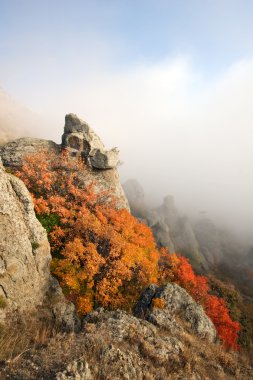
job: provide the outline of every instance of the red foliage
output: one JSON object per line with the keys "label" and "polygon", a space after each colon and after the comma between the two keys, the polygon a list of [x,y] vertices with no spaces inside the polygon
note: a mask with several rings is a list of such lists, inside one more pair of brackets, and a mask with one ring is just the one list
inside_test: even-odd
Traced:
{"label": "red foliage", "polygon": [[178,256],[175,254],[168,255],[166,252],[162,252],[160,264],[163,268],[166,267],[166,272],[159,272],[163,274],[162,281],[172,281],[186,289],[189,294],[193,297],[193,299],[202,305],[206,313],[213,322],[219,337],[227,348],[230,347],[237,350],[239,347],[237,343],[240,326],[238,322],[232,321],[224,300],[215,296],[209,294],[210,289],[208,283],[208,279],[203,276],[199,276],[194,273],[192,267],[186,258],[182,256]]}
{"label": "red foliage", "polygon": [[225,303],[224,299],[222,299],[212,295],[208,295],[205,302],[205,309],[206,313],[213,322],[217,331],[219,337],[224,343],[226,347],[230,347],[236,350],[239,349],[239,345],[237,343],[238,338],[238,334],[240,330],[240,326],[238,322],[232,321]]}

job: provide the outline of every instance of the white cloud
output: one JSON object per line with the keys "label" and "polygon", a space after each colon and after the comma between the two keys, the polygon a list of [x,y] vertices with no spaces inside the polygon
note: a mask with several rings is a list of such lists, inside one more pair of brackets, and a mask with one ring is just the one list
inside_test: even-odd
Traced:
{"label": "white cloud", "polygon": [[76,79],[73,72],[73,82],[69,77],[66,85],[62,84],[60,90],[55,89],[40,99],[37,110],[46,115],[54,128],[44,129],[43,134],[58,140],[62,130],[64,113],[74,112],[85,118],[103,139],[108,147],[116,145],[120,148],[124,164],[120,170],[123,178],[136,177],[143,183],[149,195],[158,198],[168,193],[173,194],[181,208],[188,211],[208,210],[209,214],[236,226],[250,229],[253,225],[253,148],[253,60],[243,60],[232,65],[218,77],[210,79],[194,69],[190,61],[183,57],[178,57],[173,60],[166,60],[160,63],[140,64],[124,70],[105,70],[102,61],[93,71],[91,68]]}

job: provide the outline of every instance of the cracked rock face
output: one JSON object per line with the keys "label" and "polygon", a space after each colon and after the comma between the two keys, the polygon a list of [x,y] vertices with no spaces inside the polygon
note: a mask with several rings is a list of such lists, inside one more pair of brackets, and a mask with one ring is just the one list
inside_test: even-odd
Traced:
{"label": "cracked rock face", "polygon": [[[152,284],[144,291],[137,304],[134,312],[137,317],[143,318],[156,325],[167,329],[173,332],[182,328],[178,323],[176,318],[179,317],[184,319],[190,326],[190,330],[200,337],[208,339],[211,342],[215,341],[216,337],[216,331],[212,322],[204,312],[203,308],[195,302],[189,294],[181,287],[175,284],[169,284],[159,287],[156,285]],[[164,301],[164,308],[153,307],[152,300],[157,298]]]}
{"label": "cracked rock face", "polygon": [[46,232],[37,219],[34,212],[34,207],[29,193],[22,181],[15,177],[6,173],[0,160],[0,296],[5,306],[0,308],[0,321],[4,321],[6,317],[10,315],[34,312],[36,308],[43,305],[46,298],[48,303],[50,298],[54,297],[54,305],[48,305],[49,309],[54,309],[58,304],[59,313],[57,317],[60,324],[65,324],[65,328],[74,328],[74,312],[73,305],[66,302],[59,286],[56,280],[52,278],[49,268],[51,259],[49,243],[47,237]]}

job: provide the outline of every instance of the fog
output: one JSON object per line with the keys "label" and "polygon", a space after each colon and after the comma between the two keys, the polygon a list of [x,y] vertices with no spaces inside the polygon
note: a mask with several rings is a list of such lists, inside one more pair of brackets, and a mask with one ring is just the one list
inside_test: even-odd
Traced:
{"label": "fog", "polygon": [[252,238],[253,216],[253,94],[253,59],[237,61],[216,77],[208,78],[193,65],[190,59],[181,56],[148,65],[140,64],[127,70],[113,71],[97,68],[89,71],[89,75],[66,88],[66,92],[57,94],[57,99],[53,99],[51,94],[48,100],[40,102],[40,110],[35,108],[43,122],[41,127],[33,130],[34,135],[54,140],[59,142],[64,123],[64,115],[69,112],[76,113],[89,123],[100,136],[108,148],[116,146],[120,149],[122,164],[119,168],[122,182],[129,178],[136,178],[143,186],[149,202],[159,204],[165,195],[172,194],[180,211],[196,217],[201,212],[205,211],[207,215],[217,221],[235,229],[245,237]]}
{"label": "fog", "polygon": [[204,5],[201,1],[166,2],[162,1],[114,2],[89,1],[61,2],[32,2],[27,0],[14,6],[8,1],[1,2],[1,11],[4,16],[0,27],[3,38],[0,44],[0,85],[17,103],[26,107],[26,117],[17,111],[20,107],[0,106],[0,121],[5,128],[24,129],[35,136],[60,142],[64,124],[64,115],[70,112],[76,113],[91,125],[108,148],[119,147],[122,164],[119,168],[122,182],[130,178],[136,178],[144,188],[148,201],[153,205],[160,204],[164,195],[173,194],[177,206],[181,212],[196,217],[202,212],[219,223],[225,224],[239,232],[243,237],[253,239],[253,101],[252,2],[206,1]]}

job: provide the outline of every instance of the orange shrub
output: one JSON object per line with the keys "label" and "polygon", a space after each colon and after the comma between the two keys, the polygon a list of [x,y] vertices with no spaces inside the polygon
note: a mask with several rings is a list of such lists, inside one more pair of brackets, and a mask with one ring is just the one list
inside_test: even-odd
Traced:
{"label": "orange shrub", "polygon": [[65,152],[60,156],[50,155],[42,152],[33,156],[27,157],[21,170],[17,174],[25,183],[33,196],[36,212],[39,219],[50,227],[48,231],[53,255],[52,272],[58,279],[66,294],[76,305],[79,313],[84,314],[99,305],[110,308],[121,307],[130,310],[142,290],[152,282],[157,282],[157,275],[159,254],[151,231],[145,224],[140,222],[126,210],[118,210],[113,207],[113,200],[108,204],[103,203],[104,193],[96,194],[95,184],[90,183],[84,187],[80,173],[87,169],[82,162],[70,156]]}

